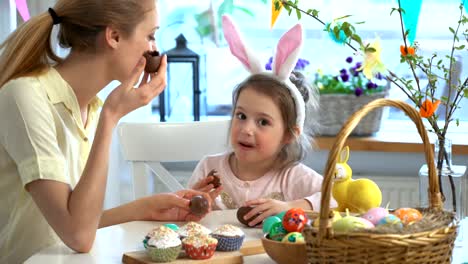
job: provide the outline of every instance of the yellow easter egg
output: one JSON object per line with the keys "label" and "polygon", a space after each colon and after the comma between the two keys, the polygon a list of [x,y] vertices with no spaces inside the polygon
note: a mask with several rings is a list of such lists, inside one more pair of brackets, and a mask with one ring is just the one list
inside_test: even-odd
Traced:
{"label": "yellow easter egg", "polygon": [[[343,218],[342,217],[341,214],[337,211],[333,211],[333,215],[332,222],[333,223],[339,219]],[[313,227],[318,227],[319,225],[319,218],[316,218],[313,222]]]}

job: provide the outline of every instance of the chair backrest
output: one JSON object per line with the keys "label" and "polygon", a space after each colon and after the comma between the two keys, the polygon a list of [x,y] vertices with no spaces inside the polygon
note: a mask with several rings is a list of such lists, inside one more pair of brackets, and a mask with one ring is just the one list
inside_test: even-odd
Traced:
{"label": "chair backrest", "polygon": [[207,155],[211,154],[220,153],[228,150],[228,132],[230,120],[218,120],[214,121],[204,121],[180,123],[120,123],[117,129],[124,159],[130,162],[132,167],[133,191],[134,198],[145,196],[151,193],[150,185],[151,179],[148,172],[154,173],[167,187],[171,191],[175,191],[184,188],[161,164],[161,162],[176,162],[197,161]]}

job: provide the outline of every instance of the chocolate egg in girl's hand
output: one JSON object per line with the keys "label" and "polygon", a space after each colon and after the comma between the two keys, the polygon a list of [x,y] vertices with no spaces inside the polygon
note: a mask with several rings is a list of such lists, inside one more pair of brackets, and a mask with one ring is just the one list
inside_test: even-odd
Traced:
{"label": "chocolate egg in girl's hand", "polygon": [[150,73],[154,73],[158,71],[161,61],[161,57],[158,51],[148,51],[143,54],[146,60],[145,72]]}

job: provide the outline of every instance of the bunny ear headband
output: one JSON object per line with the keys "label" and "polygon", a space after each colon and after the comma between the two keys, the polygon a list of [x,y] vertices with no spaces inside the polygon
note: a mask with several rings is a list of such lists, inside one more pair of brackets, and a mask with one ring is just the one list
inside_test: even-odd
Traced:
{"label": "bunny ear headband", "polygon": [[[297,118],[296,123],[302,134],[305,118],[305,104],[302,96],[297,88],[289,79],[290,74],[295,67],[303,42],[302,28],[300,24],[297,24],[282,36],[278,43],[272,65],[272,75],[286,84],[295,103],[296,107]],[[230,48],[232,54],[240,60],[240,61],[250,73],[254,74],[266,72],[262,66],[258,57],[245,44],[241,35],[237,27],[229,16],[225,15],[222,18],[222,22],[225,39],[226,39]]]}

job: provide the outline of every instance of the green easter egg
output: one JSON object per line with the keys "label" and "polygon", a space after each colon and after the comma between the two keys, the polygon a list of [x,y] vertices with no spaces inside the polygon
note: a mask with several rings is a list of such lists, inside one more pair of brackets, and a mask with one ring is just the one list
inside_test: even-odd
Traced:
{"label": "green easter egg", "polygon": [[292,233],[288,233],[282,240],[283,243],[305,243],[304,237],[303,237],[302,233],[298,232],[290,232]]}
{"label": "green easter egg", "polygon": [[167,223],[169,224],[165,224],[163,225],[175,231],[179,230],[179,226],[175,224],[171,223]]}
{"label": "green easter egg", "polygon": [[277,222],[272,225],[269,232],[269,237],[271,240],[280,241],[286,236],[288,232],[284,229],[282,222]]}
{"label": "green easter egg", "polygon": [[282,211],[284,212],[281,212],[276,215],[279,219],[283,220],[283,218],[286,213],[286,211]]}
{"label": "green easter egg", "polygon": [[263,225],[262,229],[264,234],[269,233],[270,230],[273,224],[280,222],[281,224],[282,220],[276,216],[269,216],[263,221]]}

